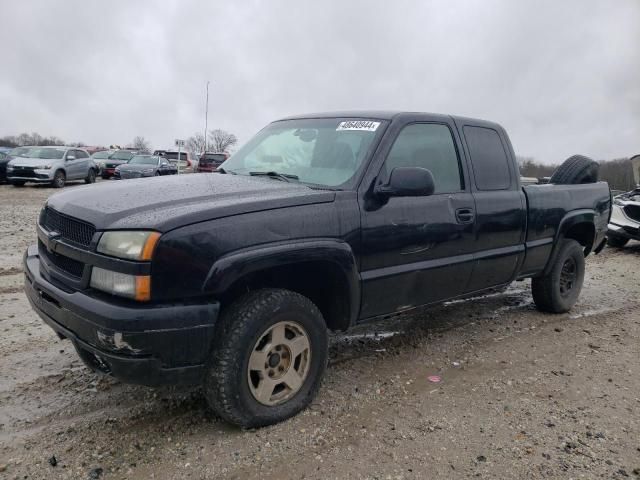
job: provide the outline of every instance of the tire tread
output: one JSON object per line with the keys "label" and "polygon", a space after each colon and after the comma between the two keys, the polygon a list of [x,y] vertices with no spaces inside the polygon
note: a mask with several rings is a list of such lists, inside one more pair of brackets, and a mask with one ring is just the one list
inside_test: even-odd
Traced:
{"label": "tire tread", "polygon": [[[273,304],[281,302],[285,299],[298,303],[302,308],[307,309],[313,314],[323,318],[318,308],[307,298],[297,293],[288,290],[276,289],[262,289],[247,293],[232,304],[221,315],[218,326],[218,330],[212,351],[210,364],[205,382],[205,391],[210,407],[223,419],[229,422],[246,428],[266,425],[278,421],[253,421],[247,418],[237,407],[237,403],[225,386],[236,380],[234,372],[237,368],[238,352],[233,346],[237,344],[248,329],[252,318],[262,311],[270,309]],[[316,381],[303,403],[308,404],[318,391],[321,382]]]}

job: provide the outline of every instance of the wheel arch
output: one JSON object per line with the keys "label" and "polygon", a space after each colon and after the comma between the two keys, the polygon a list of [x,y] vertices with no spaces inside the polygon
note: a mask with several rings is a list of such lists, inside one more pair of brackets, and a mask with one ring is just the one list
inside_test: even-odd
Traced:
{"label": "wheel arch", "polygon": [[545,275],[551,269],[556,256],[560,249],[562,240],[567,239],[572,239],[577,241],[583,248],[585,258],[593,251],[596,234],[595,223],[595,211],[587,209],[583,209],[568,213],[560,222],[554,241],[554,246],[544,271]]}
{"label": "wheel arch", "polygon": [[345,330],[355,323],[359,312],[360,302],[360,283],[356,261],[350,246],[345,242],[329,239],[289,243],[279,243],[233,252],[218,259],[211,268],[202,287],[203,293],[219,298],[223,306],[229,304],[240,295],[249,291],[266,287],[287,289],[301,294],[310,299],[321,311],[330,330]]}

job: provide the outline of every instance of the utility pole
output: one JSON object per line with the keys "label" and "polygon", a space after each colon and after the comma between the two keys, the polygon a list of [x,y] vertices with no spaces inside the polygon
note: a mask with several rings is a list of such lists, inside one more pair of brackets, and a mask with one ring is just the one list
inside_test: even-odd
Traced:
{"label": "utility pole", "polygon": [[207,149],[207,138],[208,120],[208,116],[209,94],[209,85],[210,81],[208,80],[206,84],[206,98],[205,115],[205,119],[204,140],[204,152],[202,153],[206,153]]}

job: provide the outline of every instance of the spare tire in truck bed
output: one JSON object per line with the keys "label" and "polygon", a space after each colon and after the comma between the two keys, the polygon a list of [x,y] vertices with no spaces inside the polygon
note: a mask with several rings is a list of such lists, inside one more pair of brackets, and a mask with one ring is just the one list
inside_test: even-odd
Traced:
{"label": "spare tire in truck bed", "polygon": [[557,168],[550,179],[550,183],[555,184],[577,184],[594,183],[598,181],[599,165],[597,162],[585,156],[579,155],[575,155],[570,157]]}

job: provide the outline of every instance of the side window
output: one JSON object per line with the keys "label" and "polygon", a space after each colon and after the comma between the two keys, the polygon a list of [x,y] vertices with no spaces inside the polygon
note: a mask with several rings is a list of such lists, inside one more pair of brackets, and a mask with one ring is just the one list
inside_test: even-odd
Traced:
{"label": "side window", "polygon": [[480,190],[505,190],[510,188],[511,182],[511,177],[509,169],[509,162],[499,135],[495,130],[488,128],[482,127],[464,126],[464,134],[469,150],[474,172],[476,187]]}
{"label": "side window", "polygon": [[464,184],[461,172],[460,165],[453,138],[449,129],[446,125],[438,124],[412,124],[403,128],[396,139],[385,162],[385,168],[388,176],[396,167],[420,167],[430,170],[434,178],[435,193],[449,193],[458,192],[464,189]]}
{"label": "side window", "polygon": [[82,159],[84,158],[88,158],[88,154],[85,151],[81,150],[76,150],[76,158]]}

